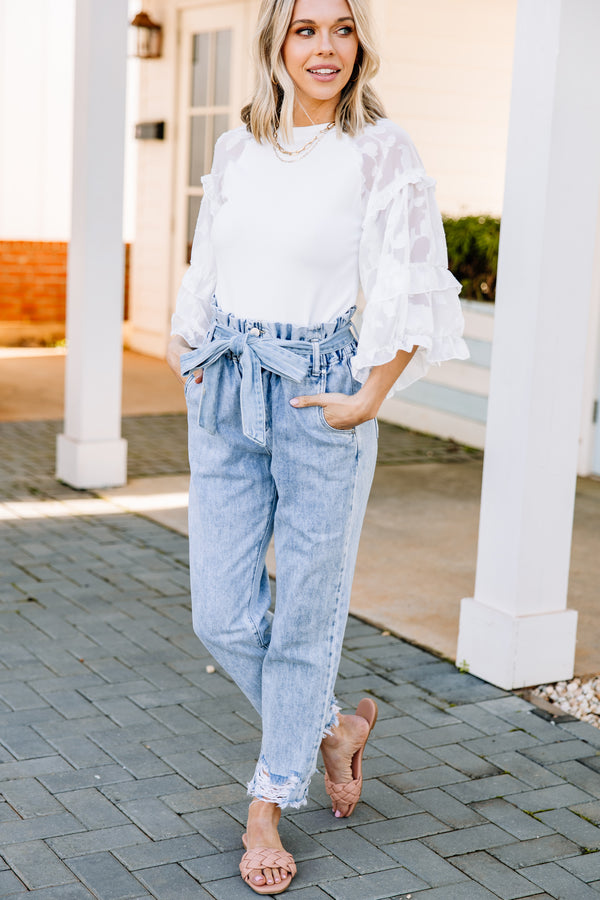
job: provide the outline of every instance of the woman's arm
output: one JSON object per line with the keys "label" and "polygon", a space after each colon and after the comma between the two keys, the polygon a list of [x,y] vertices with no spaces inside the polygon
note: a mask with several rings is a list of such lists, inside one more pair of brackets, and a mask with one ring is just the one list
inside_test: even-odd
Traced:
{"label": "woman's arm", "polygon": [[290,402],[292,406],[299,408],[314,406],[323,406],[325,420],[331,427],[341,430],[348,430],[365,421],[375,418],[383,401],[394,384],[419,348],[415,345],[410,352],[399,350],[394,359],[387,363],[373,367],[365,383],[355,395],[348,395],[337,393],[324,393],[294,398]]}
{"label": "woman's arm", "polygon": [[[234,132],[227,132],[220,137],[215,146],[211,173],[202,177],[203,195],[193,237],[190,265],[184,275],[177,296],[175,311],[172,318],[171,337],[167,347],[166,361],[178,380],[185,384],[180,371],[180,358],[183,353],[199,346],[208,331],[212,315],[211,307],[216,285],[216,267],[212,237],[212,231],[214,216],[222,202],[220,185],[233,148],[237,154],[241,136],[238,129]],[[202,381],[202,372],[196,372],[196,382]]]}

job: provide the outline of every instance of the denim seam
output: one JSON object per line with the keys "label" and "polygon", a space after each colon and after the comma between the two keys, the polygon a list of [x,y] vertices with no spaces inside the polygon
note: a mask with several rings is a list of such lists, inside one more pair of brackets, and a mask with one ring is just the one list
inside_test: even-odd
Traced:
{"label": "denim seam", "polygon": [[[356,507],[356,494],[359,484],[359,453],[357,441],[354,458],[353,486],[344,535],[344,551],[340,567],[340,572],[335,592],[335,605],[332,613],[328,641],[330,651],[327,666],[327,678],[324,705],[316,741],[313,745],[311,763],[307,775],[302,781],[294,780],[293,775],[289,779],[290,793],[294,793],[302,799],[296,800],[281,798],[274,800],[281,809],[289,808],[300,808],[307,803],[306,797],[312,777],[317,770],[317,761],[319,748],[331,719],[332,708],[335,704],[334,688],[338,667],[334,665],[332,649],[336,632],[340,624],[342,584],[347,569],[349,548],[349,536],[352,529],[353,513]],[[271,774],[266,765],[266,760],[261,756],[256,766],[254,775],[248,786],[248,794],[256,797],[262,777],[271,780]],[[321,380],[322,384],[326,382],[326,373],[322,372]]]}
{"label": "denim seam", "polygon": [[187,396],[188,390],[191,385],[192,381],[195,379],[196,373],[195,371],[189,374],[184,384],[184,396]]}
{"label": "denim seam", "polygon": [[347,565],[349,536],[352,525],[352,518],[356,503],[356,495],[359,480],[358,476],[359,472],[358,457],[359,452],[357,443],[354,461],[353,484],[352,497],[346,523],[346,529],[344,533],[344,551],[338,583],[336,587],[336,602],[328,639],[330,650],[328,664],[326,699],[326,706],[322,716],[322,723],[317,742],[313,748],[314,756],[314,766],[311,775],[316,771],[316,761],[320,745],[328,722],[331,716],[331,709],[334,696],[334,689],[337,672],[337,667],[332,664],[332,647],[340,613],[341,593],[341,588]]}
{"label": "denim seam", "polygon": [[[277,493],[274,489],[270,513],[266,523],[262,539],[260,543],[254,567],[251,585],[251,600],[257,595],[256,583],[261,557],[264,565],[264,557],[263,552],[270,539],[269,531],[274,519],[274,515],[277,497]],[[263,640],[260,631],[249,610],[250,604],[249,599],[247,610],[248,619],[251,624],[257,638],[258,642],[262,649],[267,649],[268,645]]]}

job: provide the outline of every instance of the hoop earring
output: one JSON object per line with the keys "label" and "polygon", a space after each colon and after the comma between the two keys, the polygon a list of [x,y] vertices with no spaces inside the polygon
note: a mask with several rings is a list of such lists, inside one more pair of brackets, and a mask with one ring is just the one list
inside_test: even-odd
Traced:
{"label": "hoop earring", "polygon": [[277,86],[280,84],[276,78],[274,73],[272,73],[271,78],[272,83]]}

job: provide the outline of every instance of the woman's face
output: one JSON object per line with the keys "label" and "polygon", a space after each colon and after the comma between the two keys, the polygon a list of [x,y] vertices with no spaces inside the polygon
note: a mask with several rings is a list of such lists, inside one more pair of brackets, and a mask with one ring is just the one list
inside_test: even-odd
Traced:
{"label": "woman's face", "polygon": [[323,121],[331,121],[344,88],[352,76],[359,46],[355,23],[346,0],[296,0],[288,33],[282,48],[282,58],[287,70],[295,85],[298,101],[314,117],[313,113]]}

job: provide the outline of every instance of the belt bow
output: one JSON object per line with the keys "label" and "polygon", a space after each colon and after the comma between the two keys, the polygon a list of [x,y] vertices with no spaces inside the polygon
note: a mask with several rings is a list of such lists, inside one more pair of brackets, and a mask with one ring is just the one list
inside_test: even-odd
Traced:
{"label": "belt bow", "polygon": [[306,377],[310,361],[290,349],[285,348],[286,341],[261,336],[259,330],[255,328],[247,332],[239,332],[218,324],[214,330],[213,338],[201,347],[181,356],[181,372],[184,377],[200,367],[204,370],[204,388],[198,424],[212,434],[216,434],[218,390],[222,366],[216,365],[228,351],[239,359],[241,368],[241,405],[243,432],[250,439],[262,446],[266,445],[266,427],[265,406],[261,370],[264,369],[298,383]]}

